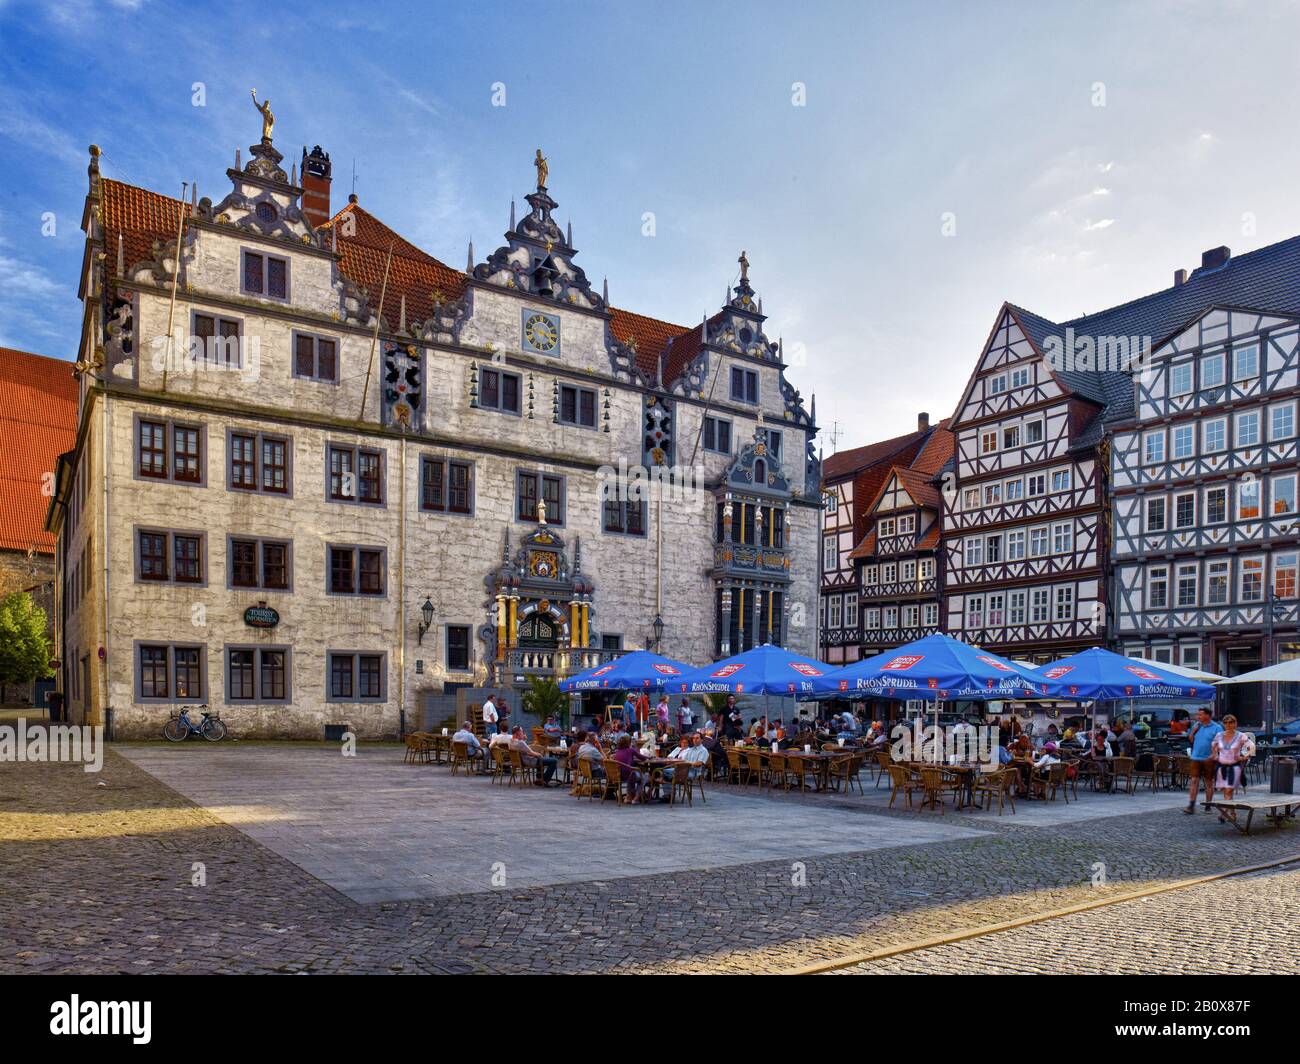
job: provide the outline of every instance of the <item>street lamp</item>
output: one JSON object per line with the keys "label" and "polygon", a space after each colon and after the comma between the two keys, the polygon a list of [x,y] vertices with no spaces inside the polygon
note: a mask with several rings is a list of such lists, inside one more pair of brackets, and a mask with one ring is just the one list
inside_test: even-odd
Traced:
{"label": "street lamp", "polygon": [[433,605],[430,599],[426,597],[426,601],[421,608],[422,619],[418,625],[418,644],[422,645],[423,636],[427,633],[431,626],[433,617],[434,609]]}
{"label": "street lamp", "polygon": [[652,624],[653,632],[653,642],[655,653],[659,651],[665,626],[663,621],[661,615],[657,614]]}

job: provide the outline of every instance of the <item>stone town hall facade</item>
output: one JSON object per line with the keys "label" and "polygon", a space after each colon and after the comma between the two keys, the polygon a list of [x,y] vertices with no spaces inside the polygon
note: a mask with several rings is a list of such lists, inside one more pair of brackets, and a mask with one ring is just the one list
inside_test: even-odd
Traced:
{"label": "stone town hall facade", "polygon": [[[62,683],[74,721],[102,722],[111,708],[117,735],[155,735],[176,705],[207,702],[241,735],[321,736],[325,724],[347,724],[362,738],[394,734],[425,692],[568,673],[648,642],[660,616],[663,653],[698,663],[769,641],[814,654],[819,468],[813,447],[814,419],[785,377],[780,346],[768,338],[745,258],[727,304],[692,328],[613,308],[575,263],[572,236],[557,225],[540,151],[537,186],[495,252],[456,271],[401,238],[355,200],[331,213],[329,157],[317,147],[286,175],[268,115],[262,140],[228,172],[229,194],[185,202],[104,178],[92,147],[87,204],[77,448],[62,457],[48,523],[59,539]],[[676,473],[650,492],[637,474]]]}

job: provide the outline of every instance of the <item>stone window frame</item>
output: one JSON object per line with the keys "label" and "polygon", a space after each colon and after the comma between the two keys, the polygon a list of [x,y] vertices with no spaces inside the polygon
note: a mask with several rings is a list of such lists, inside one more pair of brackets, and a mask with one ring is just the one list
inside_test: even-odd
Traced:
{"label": "stone window frame", "polygon": [[[324,445],[323,466],[323,498],[328,504],[365,507],[375,509],[386,509],[388,500],[387,480],[388,466],[388,456],[386,448],[356,443],[326,440]],[[378,454],[380,461],[380,488],[381,498],[377,501],[367,501],[358,497],[348,498],[335,498],[330,492],[330,480],[331,476],[330,455],[332,448],[347,449],[353,453],[353,474],[359,488],[359,476],[358,469],[360,452],[364,451]]]}
{"label": "stone window frame", "polygon": [[536,516],[530,518],[520,517],[519,504],[521,495],[520,488],[521,476],[533,476],[537,477],[538,499],[544,499],[543,487],[544,480],[548,478],[559,481],[559,497],[562,510],[561,519],[557,520],[552,512],[547,514],[547,525],[561,528],[566,527],[569,507],[567,484],[568,477],[564,474],[548,472],[536,467],[516,468],[514,478],[513,523],[534,526],[538,524]]}
{"label": "stone window frame", "polygon": [[[134,524],[132,530],[133,579],[136,584],[185,588],[206,588],[209,584],[209,567],[208,534],[205,530],[172,528],[151,524]],[[169,573],[165,579],[145,578],[142,574],[142,562],[139,537],[142,533],[162,535],[166,537],[166,559]],[[199,555],[200,577],[197,581],[177,580],[175,574],[175,552],[174,539],[176,535],[194,537],[199,540]]]}
{"label": "stone window frame", "polygon": [[[153,415],[135,410],[132,423],[132,480],[150,484],[169,484],[189,488],[206,488],[208,484],[208,464],[209,452],[208,427],[205,422],[174,418],[168,415]],[[152,476],[141,473],[140,427],[141,421],[165,426],[165,450],[167,461],[167,473],[163,476]],[[177,479],[175,475],[175,432],[176,428],[195,429],[199,432],[199,480]]]}
{"label": "stone window frame", "polygon": [[[164,639],[138,639],[133,641],[133,700],[136,704],[155,705],[191,705],[206,704],[209,700],[210,687],[208,673],[207,644],[187,641],[171,641]],[[143,674],[140,650],[145,647],[163,647],[167,648],[168,697],[144,697],[142,692]],[[177,649],[199,649],[200,688],[202,692],[196,696],[178,697],[176,693],[175,670],[175,653]]]}
{"label": "stone window frame", "polygon": [[[291,645],[234,642],[224,644],[221,657],[222,669],[223,704],[229,706],[288,706],[293,704],[293,650]],[[253,674],[255,697],[251,699],[236,699],[231,697],[230,678],[230,651],[254,651]],[[285,698],[262,698],[261,663],[262,651],[279,651],[285,654]]]}
{"label": "stone window frame", "polygon": [[[290,379],[330,385],[337,387],[341,385],[342,375],[341,357],[342,351],[342,343],[340,337],[296,327],[291,330],[290,361]],[[332,379],[319,376],[317,371],[310,375],[299,374],[297,366],[297,346],[299,337],[309,337],[314,341],[313,356],[313,369],[319,371],[319,341],[324,340],[334,343],[335,348],[335,375]]]}
{"label": "stone window frame", "polygon": [[[443,628],[443,636],[442,641],[446,671],[460,673],[473,671],[475,667],[474,642],[473,635],[474,628],[472,624],[462,624],[444,623]],[[453,628],[462,629],[466,632],[466,664],[463,668],[453,667],[451,663],[450,644],[451,631]]]}
{"label": "stone window frame", "polygon": [[[228,426],[226,430],[225,485],[227,491],[236,493],[290,499],[294,496],[294,436],[287,434]],[[233,435],[253,436],[256,442],[255,455],[257,486],[252,488],[235,485],[233,481]],[[268,489],[263,486],[263,442],[267,439],[285,442],[285,490],[281,492]]]}
{"label": "stone window frame", "polygon": [[[483,364],[480,370],[480,380],[476,405],[478,409],[511,417],[522,418],[524,403],[524,382],[522,374],[502,367],[497,363]],[[484,382],[481,375],[489,372],[495,373],[498,377],[496,405],[486,405],[483,400]],[[503,389],[500,381],[507,377],[513,378],[516,382],[516,394],[518,409],[511,409],[502,405]]]}
{"label": "stone window frame", "polygon": [[[478,471],[474,460],[430,453],[424,453],[419,456],[417,491],[417,511],[423,514],[435,514],[460,518],[471,518],[475,516],[476,506],[476,494]],[[424,504],[424,471],[426,463],[439,462],[445,466],[444,495],[449,491],[451,466],[458,465],[468,467],[470,473],[469,492],[469,506],[467,510],[453,510],[448,503],[441,507],[429,507]]]}
{"label": "stone window frame", "polygon": [[[294,590],[295,544],[293,538],[270,535],[266,536],[252,534],[226,533],[226,589],[235,592],[282,594],[291,594]],[[258,585],[236,585],[233,581],[234,572],[233,553],[233,544],[235,540],[257,542],[257,569]],[[263,584],[264,571],[263,548],[265,544],[282,545],[286,547],[286,576],[287,586],[283,588],[268,587]]]}
{"label": "stone window frame", "polygon": [[218,335],[219,328],[222,321],[232,322],[238,326],[238,361],[234,363],[225,363],[209,360],[206,346],[201,359],[195,359],[191,351],[187,350],[186,355],[194,365],[219,366],[229,369],[243,369],[245,348],[245,322],[243,317],[237,317],[227,313],[196,308],[191,308],[189,321],[191,338],[197,338],[196,320],[198,316],[214,318],[214,337]]}
{"label": "stone window frame", "polygon": [[[729,418],[723,418],[710,414],[705,414],[703,420],[701,435],[701,448],[707,452],[728,455],[733,454],[734,426],[733,420]],[[718,444],[718,428],[724,425],[726,426],[727,441],[727,448],[723,449]],[[714,444],[710,445],[708,441],[709,437],[708,430],[710,423],[712,423]]]}
{"label": "stone window frame", "polygon": [[[276,254],[240,244],[237,267],[238,271],[238,291],[241,296],[251,296],[279,304],[291,304],[293,294],[292,273],[292,256]],[[247,255],[255,255],[263,259],[263,282],[262,291],[255,292],[245,287],[245,260]],[[266,263],[273,259],[283,261],[285,268],[285,296],[272,296],[266,291],[269,274]]]}
{"label": "stone window frame", "polygon": [[[576,383],[560,383],[557,391],[558,403],[557,422],[560,426],[581,428],[590,431],[598,431],[600,424],[600,389]],[[588,392],[592,398],[592,422],[588,425],[580,420],[581,406],[581,395]],[[563,394],[566,389],[573,390],[575,420],[566,420],[563,415]]]}
{"label": "stone window frame", "polygon": [[[324,655],[324,703],[329,704],[382,704],[389,701],[389,656],[387,651],[339,648],[327,648]],[[359,657],[380,657],[381,692],[379,697],[361,697],[356,694],[359,677]],[[333,659],[338,656],[350,656],[352,660],[353,695],[345,697],[335,696],[332,689]]]}
{"label": "stone window frame", "polygon": [[[756,369],[737,365],[729,365],[728,370],[728,392],[729,400],[749,406],[757,406],[761,404],[762,398],[762,392],[760,375]],[[737,371],[742,374],[742,395],[737,395],[735,389]],[[753,398],[748,397],[749,390],[748,385],[751,378],[753,382]]]}
{"label": "stone window frame", "polygon": [[[389,561],[389,552],[387,546],[376,544],[343,543],[329,541],[325,542],[324,570],[324,587],[326,596],[367,601],[380,601],[388,599],[391,581],[388,569]],[[358,590],[347,592],[332,590],[332,581],[331,552],[335,550],[352,550],[354,559],[353,571]],[[378,551],[381,555],[381,568],[384,584],[382,592],[377,594],[360,591],[359,551]]]}

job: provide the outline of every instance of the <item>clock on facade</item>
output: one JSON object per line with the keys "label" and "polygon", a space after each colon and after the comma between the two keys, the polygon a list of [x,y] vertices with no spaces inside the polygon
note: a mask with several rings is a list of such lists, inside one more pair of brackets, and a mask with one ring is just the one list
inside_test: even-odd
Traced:
{"label": "clock on facade", "polygon": [[559,354],[560,324],[557,316],[543,312],[523,310],[522,345],[524,349],[545,354]]}

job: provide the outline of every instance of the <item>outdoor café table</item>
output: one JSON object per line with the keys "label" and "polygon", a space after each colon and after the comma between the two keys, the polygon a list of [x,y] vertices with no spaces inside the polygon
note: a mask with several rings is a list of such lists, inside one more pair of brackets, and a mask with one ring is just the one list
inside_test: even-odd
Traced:
{"label": "outdoor caf\u00e9 table", "polygon": [[962,786],[958,808],[971,807],[979,807],[974,798],[974,784],[981,766],[977,764],[947,764],[941,766],[958,776]]}
{"label": "outdoor caf\u00e9 table", "polygon": [[[820,791],[828,788],[830,767],[834,762],[845,755],[839,752],[821,751],[806,752],[798,750],[790,750],[785,752],[788,758],[795,758],[814,762],[817,769],[817,781],[814,789]],[[770,749],[765,752],[770,757]]]}
{"label": "outdoor caf\u00e9 table", "polygon": [[634,764],[633,771],[641,775],[643,782],[640,791],[639,801],[643,803],[647,801],[649,792],[652,788],[658,790],[663,783],[664,771],[675,764],[683,763],[681,759],[674,759],[666,757],[648,757]]}

